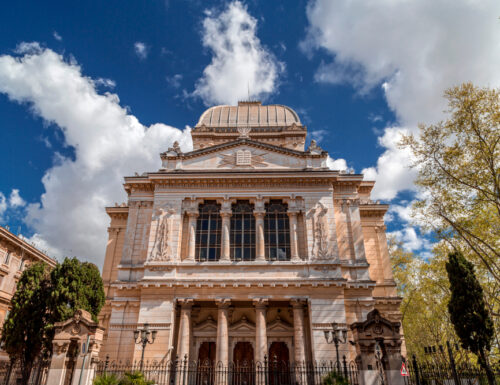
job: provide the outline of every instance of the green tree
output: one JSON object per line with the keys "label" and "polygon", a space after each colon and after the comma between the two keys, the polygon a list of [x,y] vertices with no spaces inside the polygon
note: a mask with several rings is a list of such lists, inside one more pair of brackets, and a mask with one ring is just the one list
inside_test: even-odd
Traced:
{"label": "green tree", "polygon": [[446,268],[450,284],[451,296],[448,306],[448,310],[457,335],[460,339],[462,346],[477,355],[479,364],[485,369],[490,385],[495,385],[495,376],[488,363],[488,359],[487,354],[490,350],[494,332],[493,325],[490,315],[486,307],[481,286],[476,278],[473,265],[469,262],[459,253],[449,253],[449,260],[446,265]]}
{"label": "green tree", "polygon": [[65,258],[64,262],[57,265],[51,273],[52,288],[50,298],[50,305],[51,318],[53,322],[57,322],[64,321],[72,317],[77,309],[82,309],[88,311],[92,316],[95,322],[101,309],[105,302],[105,297],[103,285],[99,270],[94,264],[87,262],[81,262],[76,258]]}
{"label": "green tree", "polygon": [[46,264],[40,262],[33,264],[26,269],[21,276],[17,285],[17,289],[12,299],[10,312],[4,324],[1,339],[8,354],[12,362],[19,362],[21,367],[22,384],[27,384],[35,361],[36,359],[41,357],[44,352],[44,332],[47,322],[47,305],[50,294],[50,279],[48,267]]}
{"label": "green tree", "polygon": [[90,312],[95,321],[105,301],[105,297],[102,280],[98,268],[89,262],[81,262],[75,258],[67,258],[50,272],[45,264],[35,263],[23,272],[12,300],[12,309],[3,327],[2,340],[11,360],[20,362],[22,370],[22,381],[23,385],[27,384],[35,359],[42,356],[51,354],[54,331],[54,324],[71,318],[77,309],[83,309]]}
{"label": "green tree", "polygon": [[[404,136],[400,146],[411,151],[414,161],[412,165],[419,171],[416,183],[423,191],[422,198],[414,207],[414,214],[419,223],[434,231],[436,235],[450,243],[454,249],[463,251],[467,258],[476,264],[474,260],[481,263],[495,282],[500,285],[500,207],[500,90],[476,87],[469,83],[446,90],[445,95],[449,103],[449,119],[429,126],[421,125],[419,135]],[[500,300],[497,295],[495,301]]]}

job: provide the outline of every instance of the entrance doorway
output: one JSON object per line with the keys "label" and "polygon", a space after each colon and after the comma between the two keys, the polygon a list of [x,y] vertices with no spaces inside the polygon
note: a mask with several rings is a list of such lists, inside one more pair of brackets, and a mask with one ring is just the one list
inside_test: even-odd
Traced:
{"label": "entrance doorway", "polygon": [[234,370],[232,378],[232,385],[251,385],[255,384],[255,373],[253,364],[254,356],[254,352],[253,347],[250,342],[237,342],[234,348],[233,353],[233,365]]}
{"label": "entrance doorway", "polygon": [[216,342],[202,342],[199,349],[198,360],[198,369],[196,372],[196,385],[209,385],[214,384],[215,376],[214,370],[216,355]]}
{"label": "entrance doorway", "polygon": [[237,342],[234,348],[233,355],[233,361],[236,366],[250,366],[254,359],[254,352],[253,347],[250,342]]}
{"label": "entrance doorway", "polygon": [[289,384],[292,377],[290,372],[289,357],[289,352],[288,347],[285,342],[272,342],[269,351],[269,385]]}
{"label": "entrance doorway", "polygon": [[281,365],[289,365],[289,351],[287,346],[285,342],[272,342],[269,351],[269,361],[271,364],[275,363]]}
{"label": "entrance doorway", "polygon": [[216,357],[216,346],[215,342],[202,342],[199,349],[198,360],[200,366],[211,366],[214,364]]}

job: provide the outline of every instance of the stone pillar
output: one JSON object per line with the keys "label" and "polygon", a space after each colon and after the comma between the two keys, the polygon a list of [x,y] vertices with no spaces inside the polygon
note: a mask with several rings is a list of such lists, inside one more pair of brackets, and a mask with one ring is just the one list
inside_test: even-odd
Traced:
{"label": "stone pillar", "polygon": [[180,361],[183,362],[185,358],[190,359],[190,353],[191,331],[191,314],[193,302],[193,299],[179,299],[178,302],[181,306],[180,315],[178,337],[177,355]]}
{"label": "stone pillar", "polygon": [[188,227],[188,249],[187,260],[192,261],[194,261],[195,257],[196,247],[196,225],[198,214],[197,212],[187,212],[188,216],[189,216]]}
{"label": "stone pillar", "polygon": [[294,355],[295,363],[299,364],[303,363],[306,359],[305,344],[305,333],[304,310],[304,305],[306,304],[306,300],[296,298],[291,301],[293,308],[294,339]]}
{"label": "stone pillar", "polygon": [[267,344],[267,334],[266,313],[268,301],[269,300],[261,298],[253,301],[256,313],[256,338],[255,363],[260,362],[263,366],[265,357],[268,353]]}
{"label": "stone pillar", "polygon": [[[217,335],[216,348],[216,365],[222,365],[222,367],[227,368],[229,363],[229,338],[228,328],[229,324],[228,315],[230,303],[230,299],[217,299],[218,313]],[[227,376],[223,382],[223,383],[227,383]]]}
{"label": "stone pillar", "polygon": [[221,255],[221,261],[230,261],[230,218],[232,214],[231,210],[225,210],[220,212],[222,219]]}
{"label": "stone pillar", "polygon": [[66,356],[71,341],[66,341],[62,342],[58,341],[53,344],[53,353],[51,358],[51,362],[47,378],[47,385],[62,385],[65,379],[66,370],[65,367]]}
{"label": "stone pillar", "polygon": [[291,260],[300,260],[299,255],[298,248],[298,244],[297,221],[297,216],[298,212],[296,211],[292,211],[288,210],[289,221],[290,229],[290,242]]}
{"label": "stone pillar", "polygon": [[265,261],[265,247],[264,226],[264,222],[265,210],[254,210],[255,221],[256,231],[256,260],[261,261]]}

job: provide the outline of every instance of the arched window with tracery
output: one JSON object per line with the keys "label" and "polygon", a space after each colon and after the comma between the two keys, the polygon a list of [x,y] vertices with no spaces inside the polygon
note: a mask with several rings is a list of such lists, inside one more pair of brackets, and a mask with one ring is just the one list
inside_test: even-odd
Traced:
{"label": "arched window with tracery", "polygon": [[231,258],[234,261],[250,261],[255,260],[255,219],[253,213],[253,205],[246,201],[239,201],[232,205],[232,211],[230,232]]}
{"label": "arched window with tracery", "polygon": [[220,259],[221,233],[221,228],[220,205],[213,201],[206,201],[199,206],[199,215],[197,219],[196,232],[196,261],[216,261]]}
{"label": "arched window with tracery", "polygon": [[269,260],[276,260],[281,261],[286,260],[290,260],[290,232],[289,219],[287,213],[287,205],[278,200],[272,200],[266,204],[266,212],[264,224],[266,259]]}

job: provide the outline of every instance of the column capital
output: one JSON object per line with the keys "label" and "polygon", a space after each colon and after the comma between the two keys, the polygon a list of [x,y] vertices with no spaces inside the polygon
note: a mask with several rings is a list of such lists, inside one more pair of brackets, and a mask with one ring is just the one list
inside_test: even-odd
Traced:
{"label": "column capital", "polygon": [[377,226],[374,227],[376,233],[382,232],[386,230],[386,226],[384,225],[379,225]]}
{"label": "column capital", "polygon": [[181,307],[183,309],[191,309],[194,303],[194,299],[190,298],[179,298],[178,300],[177,298],[177,302]]}
{"label": "column capital", "polygon": [[215,301],[218,307],[218,308],[223,309],[229,309],[229,308],[231,304],[231,299],[227,298],[218,298],[220,299],[216,299]]}
{"label": "column capital", "polygon": [[232,215],[232,211],[230,210],[221,210],[220,212],[220,216],[223,218],[230,218]]}
{"label": "column capital", "polygon": [[265,308],[267,307],[269,302],[268,298],[257,298],[252,301],[255,308]]}
{"label": "column capital", "polygon": [[300,210],[296,209],[288,209],[287,214],[290,217],[296,217],[300,212]]}
{"label": "column capital", "polygon": [[307,303],[307,299],[301,298],[292,298],[290,301],[294,309],[302,309]]}
{"label": "column capital", "polygon": [[256,218],[263,217],[265,216],[266,212],[265,210],[254,210],[253,213]]}
{"label": "column capital", "polygon": [[185,210],[186,214],[190,217],[197,218],[199,216],[199,212],[197,211],[189,211]]}

